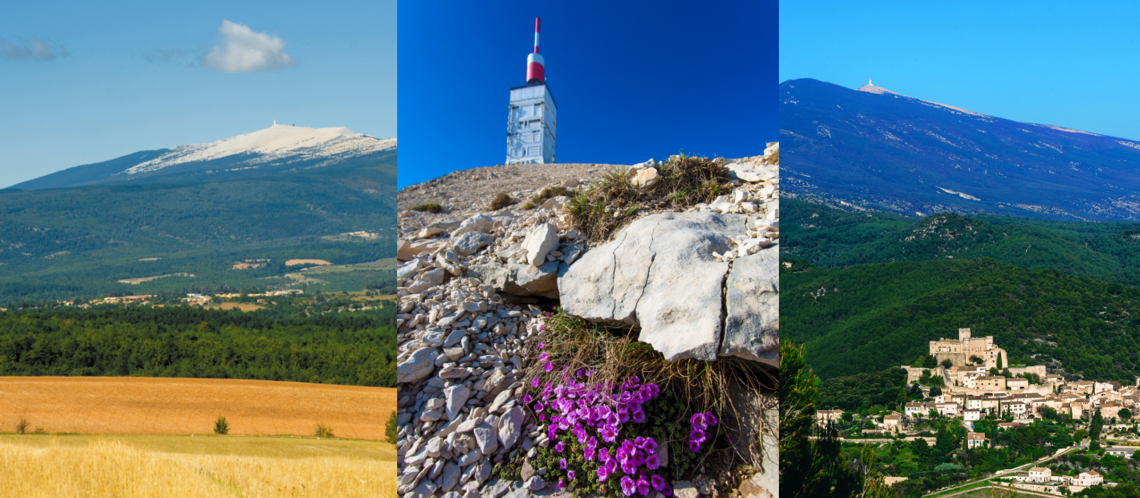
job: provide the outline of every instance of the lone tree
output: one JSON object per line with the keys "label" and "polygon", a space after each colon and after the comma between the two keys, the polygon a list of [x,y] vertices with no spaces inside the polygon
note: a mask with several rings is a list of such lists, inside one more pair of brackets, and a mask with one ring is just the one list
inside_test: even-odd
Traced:
{"label": "lone tree", "polygon": [[386,423],[385,436],[387,441],[394,444],[396,442],[397,434],[397,416],[395,411],[392,411],[389,418]]}
{"label": "lone tree", "polygon": [[1127,421],[1131,419],[1133,414],[1128,408],[1122,408],[1118,413],[1119,418],[1122,420]]}
{"label": "lone tree", "polygon": [[216,419],[214,427],[214,431],[216,434],[223,435],[227,434],[230,428],[224,416],[221,416]]}
{"label": "lone tree", "polygon": [[952,361],[950,359],[946,359],[941,362],[942,366],[947,369],[950,369],[953,365]]}
{"label": "lone tree", "polygon": [[1103,427],[1103,419],[1100,410],[1098,409],[1093,416],[1090,428],[1089,435],[1091,442],[1089,447],[1090,451],[1096,451],[1100,449],[1098,440]]}

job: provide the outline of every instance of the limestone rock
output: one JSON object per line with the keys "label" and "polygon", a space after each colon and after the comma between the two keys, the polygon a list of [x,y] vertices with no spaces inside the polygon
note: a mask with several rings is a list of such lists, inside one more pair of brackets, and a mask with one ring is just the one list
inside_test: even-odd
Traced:
{"label": "limestone rock", "polygon": [[557,248],[559,240],[557,227],[549,223],[545,223],[532,230],[527,236],[523,244],[526,251],[526,261],[531,265],[537,267],[542,266],[546,261],[546,255],[556,248]]}
{"label": "limestone rock", "polygon": [[493,286],[497,292],[521,296],[540,296],[554,298],[559,297],[558,286],[558,275],[561,264],[557,261],[550,261],[536,267],[529,264],[501,263],[496,262],[473,265],[468,271],[469,275]]}
{"label": "limestone rock", "polygon": [[470,395],[470,391],[465,385],[457,385],[446,388],[444,392],[446,400],[446,412],[449,420],[455,420],[466,402]]}
{"label": "limestone rock", "polygon": [[488,456],[493,455],[498,448],[498,441],[494,429],[485,423],[474,428],[473,433],[478,445],[479,449],[483,455]]}
{"label": "limestone rock", "polygon": [[468,256],[477,252],[481,249],[494,241],[494,237],[489,234],[476,231],[471,231],[462,234],[452,240],[451,244],[455,252],[463,256]]}
{"label": "limestone rock", "polygon": [[746,216],[709,213],[664,213],[645,217],[632,223],[615,236],[615,240],[590,251],[572,265],[559,280],[561,306],[569,314],[590,320],[639,324],[642,328],[639,340],[650,344],[670,361],[684,358],[716,360],[723,328],[721,307],[709,304],[722,302],[722,289],[729,267],[728,263],[716,260],[713,253],[726,253],[731,247],[731,237],[746,233]]}
{"label": "limestone rock", "polygon": [[763,363],[772,368],[778,368],[779,296],[778,252],[770,250],[734,259],[726,284],[726,301],[727,317],[725,321],[725,332],[720,355],[735,356]]}
{"label": "limestone rock", "polygon": [[452,236],[457,236],[469,232],[475,232],[490,233],[494,226],[494,220],[490,216],[483,214],[477,214],[465,220],[453,231]]}
{"label": "limestone rock", "polygon": [[643,167],[645,168],[631,169],[629,173],[631,183],[636,187],[648,187],[655,183],[659,177],[658,170],[653,167]]}
{"label": "limestone rock", "polygon": [[700,494],[698,490],[691,482],[685,481],[679,481],[674,484],[673,490],[675,498],[697,498]]}
{"label": "limestone rock", "polygon": [[513,408],[499,420],[498,435],[504,449],[509,449],[517,442],[520,436],[524,414],[521,408],[517,407]]}
{"label": "limestone rock", "polygon": [[435,368],[434,362],[439,353],[435,348],[424,347],[416,350],[406,359],[398,363],[397,370],[397,379],[398,383],[412,383],[417,382],[427,377]]}
{"label": "limestone rock", "polygon": [[409,241],[402,239],[398,239],[397,248],[397,261],[408,261],[415,257],[412,249],[412,245]]}

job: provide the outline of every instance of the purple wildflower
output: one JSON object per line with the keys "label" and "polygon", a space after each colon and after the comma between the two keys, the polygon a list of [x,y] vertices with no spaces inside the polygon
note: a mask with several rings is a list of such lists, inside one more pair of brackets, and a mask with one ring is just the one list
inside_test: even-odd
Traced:
{"label": "purple wildflower", "polygon": [[543,352],[540,356],[540,361],[547,361],[549,358],[549,354],[545,352]]}
{"label": "purple wildflower", "polygon": [[646,478],[645,472],[642,472],[639,477],[636,484],[637,484],[638,492],[643,496],[648,495],[650,488],[650,484]]}
{"label": "purple wildflower", "polygon": [[564,470],[568,468],[568,464],[565,458],[561,458],[559,462],[560,469]]}
{"label": "purple wildflower", "polygon": [[608,449],[604,447],[600,449],[598,457],[599,461],[604,464],[608,462],[611,458]]}
{"label": "purple wildflower", "polygon": [[644,412],[641,408],[638,408],[633,412],[632,419],[635,423],[642,423],[646,421],[646,416]]}
{"label": "purple wildflower", "polygon": [[537,344],[537,348],[539,349],[543,349],[545,347],[544,343],[540,342]]}
{"label": "purple wildflower", "polygon": [[717,424],[717,420],[715,416],[711,412],[707,412],[705,415],[707,422],[709,426],[713,426]]}
{"label": "purple wildflower", "polygon": [[592,461],[595,455],[595,450],[594,448],[586,447],[583,452],[585,457],[586,461]]}
{"label": "purple wildflower", "polygon": [[621,487],[622,491],[625,496],[632,496],[636,489],[636,484],[634,480],[628,476],[623,476],[621,480]]}
{"label": "purple wildflower", "polygon": [[690,440],[699,443],[705,442],[706,438],[706,434],[699,429],[693,429],[690,434]]}
{"label": "purple wildflower", "polygon": [[565,486],[564,480],[560,478],[557,484],[558,489],[563,489]]}
{"label": "purple wildflower", "polygon": [[570,470],[569,472],[568,470],[567,476],[570,480],[574,480],[576,476],[576,474],[574,470]]}
{"label": "purple wildflower", "polygon": [[555,446],[555,449],[557,453],[562,453],[564,450],[565,446],[563,442],[559,441]]}
{"label": "purple wildflower", "polygon": [[694,441],[690,441],[689,444],[690,449],[694,452],[698,452],[700,448],[700,443]]}
{"label": "purple wildflower", "polygon": [[524,404],[528,404],[532,401],[532,397],[528,394],[526,396],[525,394],[522,400]]}
{"label": "purple wildflower", "polygon": [[597,475],[600,482],[605,482],[607,479],[610,473],[608,470],[607,466],[603,465],[597,469]]}
{"label": "purple wildflower", "polygon": [[660,460],[657,454],[651,453],[645,460],[646,467],[650,470],[657,470],[660,466]]}
{"label": "purple wildflower", "polygon": [[548,362],[545,363],[544,367],[544,371],[547,372],[551,372],[554,368],[552,363],[548,361]]}
{"label": "purple wildflower", "polygon": [[665,479],[658,475],[653,475],[650,480],[653,488],[659,492],[663,491],[666,485]]}
{"label": "purple wildflower", "polygon": [[532,388],[538,388],[540,384],[540,378],[536,377],[532,379],[530,384]]}
{"label": "purple wildflower", "polygon": [[705,414],[703,413],[695,413],[692,417],[690,422],[693,429],[703,430],[707,428]]}

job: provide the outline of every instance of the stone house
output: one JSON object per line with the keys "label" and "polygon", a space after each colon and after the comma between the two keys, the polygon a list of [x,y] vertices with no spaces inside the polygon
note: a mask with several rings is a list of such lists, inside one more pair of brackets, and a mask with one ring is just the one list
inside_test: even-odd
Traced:
{"label": "stone house", "polygon": [[1091,470],[1085,472],[1081,472],[1077,477],[1072,480],[1072,484],[1075,486],[1091,486],[1103,484],[1103,476],[1098,473],[1098,472]]}
{"label": "stone house", "polygon": [[972,432],[967,433],[967,448],[972,449],[984,446],[988,440],[984,433]]}
{"label": "stone house", "polygon": [[1051,481],[1051,471],[1049,468],[1041,467],[1034,467],[1029,470],[1029,482],[1043,483]]}

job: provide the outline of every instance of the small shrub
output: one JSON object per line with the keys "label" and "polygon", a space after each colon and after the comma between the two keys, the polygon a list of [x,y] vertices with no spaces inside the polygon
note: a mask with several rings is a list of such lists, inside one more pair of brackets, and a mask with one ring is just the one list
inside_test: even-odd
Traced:
{"label": "small shrub", "polygon": [[318,423],[315,433],[316,437],[321,438],[330,438],[334,437],[333,430],[332,432],[331,426],[327,426],[323,424]]}
{"label": "small shrub", "polygon": [[657,165],[658,181],[649,186],[640,188],[634,186],[630,181],[627,169],[616,168],[608,172],[586,190],[573,195],[567,207],[577,229],[596,241],[604,241],[613,233],[631,220],[639,212],[663,209],[681,210],[697,204],[710,202],[731,189],[731,179],[723,158],[711,159],[680,154],[672,156],[665,162]]}
{"label": "small shrub", "polygon": [[34,431],[34,434],[46,434],[46,432],[44,428],[42,427],[38,427],[38,425]]}
{"label": "small shrub", "polygon": [[503,192],[499,192],[493,199],[490,205],[490,209],[494,211],[500,210],[517,202],[507,194]]}
{"label": "small shrub", "polygon": [[395,443],[397,438],[397,416],[396,411],[392,411],[388,420],[386,423],[385,434],[386,438],[389,443]]}
{"label": "small shrub", "polygon": [[18,420],[16,427],[16,432],[19,434],[24,434],[28,431],[29,424],[27,420],[23,418]]}
{"label": "small shrub", "polygon": [[571,197],[575,195],[575,192],[563,187],[554,187],[550,186],[545,188],[538,194],[531,198],[532,203],[539,204],[549,199],[559,196]]}
{"label": "small shrub", "polygon": [[534,209],[536,205],[532,202],[528,201],[523,205],[523,209],[528,210]]}
{"label": "small shrub", "polygon": [[409,208],[410,210],[424,212],[429,212],[435,214],[441,213],[443,211],[443,207],[436,203],[423,203]]}
{"label": "small shrub", "polygon": [[215,421],[214,428],[214,432],[220,435],[224,435],[228,433],[230,429],[230,427],[226,420],[225,416],[221,416]]}

